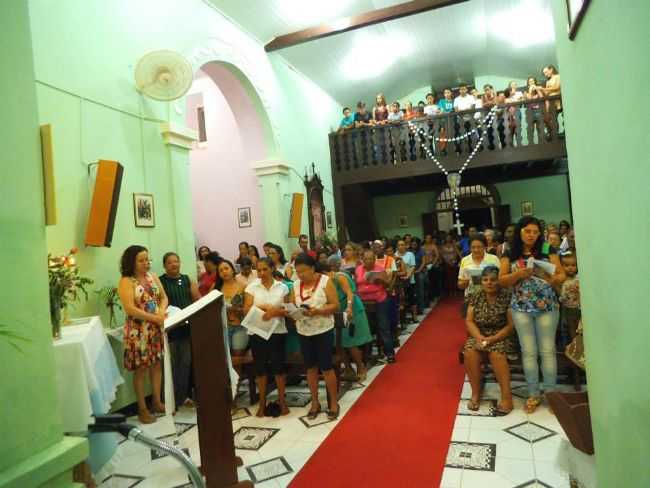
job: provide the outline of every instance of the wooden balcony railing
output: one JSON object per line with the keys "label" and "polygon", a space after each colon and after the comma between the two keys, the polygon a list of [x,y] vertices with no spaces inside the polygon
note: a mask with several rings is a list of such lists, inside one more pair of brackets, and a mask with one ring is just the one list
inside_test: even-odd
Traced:
{"label": "wooden balcony railing", "polygon": [[[486,166],[517,162],[549,159],[567,156],[563,133],[563,118],[560,107],[561,99],[557,96],[541,100],[517,102],[498,106],[489,124],[484,123],[490,108],[444,114],[410,120],[415,126],[425,132],[425,137],[410,130],[407,122],[393,123],[336,132],[329,135],[333,179],[338,185],[441,172],[427,156],[422,144],[426,144],[438,160],[449,170],[460,168],[477,145],[482,135],[482,141],[469,167]],[[468,132],[472,133],[470,137],[454,142],[439,141],[434,143],[431,138],[451,138],[461,136]]]}

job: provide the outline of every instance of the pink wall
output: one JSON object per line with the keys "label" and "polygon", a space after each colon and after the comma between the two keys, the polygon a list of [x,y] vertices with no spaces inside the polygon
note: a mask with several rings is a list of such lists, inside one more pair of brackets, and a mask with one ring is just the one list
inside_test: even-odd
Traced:
{"label": "pink wall", "polygon": [[[228,259],[237,256],[237,244],[241,241],[247,241],[260,249],[264,240],[263,213],[260,194],[252,163],[266,158],[266,150],[262,125],[252,101],[236,77],[222,65],[208,63],[198,72],[187,99],[187,125],[197,129],[196,107],[203,104],[205,112],[207,140],[207,147],[192,149],[190,157],[190,172],[193,208],[193,221],[197,246],[206,245]],[[237,211],[238,207],[251,207],[252,228],[238,228]]]}

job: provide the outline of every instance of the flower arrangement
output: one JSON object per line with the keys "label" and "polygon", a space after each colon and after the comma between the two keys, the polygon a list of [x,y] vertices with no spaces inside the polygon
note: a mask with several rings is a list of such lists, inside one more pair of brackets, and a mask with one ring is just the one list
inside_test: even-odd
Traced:
{"label": "flower arrangement", "polygon": [[109,310],[109,328],[113,328],[116,324],[115,311],[116,308],[120,310],[122,309],[119,297],[118,290],[115,286],[107,285],[94,292],[99,295],[100,302]]}
{"label": "flower arrangement", "polygon": [[66,308],[73,303],[79,300],[82,293],[87,301],[88,293],[85,286],[93,283],[92,279],[81,276],[74,255],[78,253],[78,248],[72,248],[68,254],[60,256],[53,256],[48,253],[48,267],[51,321],[53,329],[53,334],[55,338],[60,337],[61,315],[61,310]]}

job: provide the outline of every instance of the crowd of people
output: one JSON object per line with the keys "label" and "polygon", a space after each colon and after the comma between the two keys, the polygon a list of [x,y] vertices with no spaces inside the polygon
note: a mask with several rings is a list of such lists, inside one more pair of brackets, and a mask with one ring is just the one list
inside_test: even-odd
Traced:
{"label": "crowd of people", "polygon": [[[482,93],[476,88],[463,84],[457,87],[455,96],[451,87],[443,88],[441,97],[434,89],[425,96],[426,101],[420,100],[415,107],[411,101],[407,101],[404,107],[397,101],[388,104],[383,93],[377,94],[372,110],[368,112],[366,102],[360,101],[356,104],[356,112],[349,107],[343,107],[343,117],[338,125],[341,131],[349,129],[394,123],[428,117],[433,117],[440,114],[479,109],[490,109],[496,105],[520,102],[524,100],[534,101],[539,99],[539,104],[530,105],[534,123],[541,123],[544,112],[542,103],[549,107],[550,101],[544,99],[561,94],[560,76],[556,67],[549,64],[541,70],[546,81],[542,84],[533,76],[528,77],[525,87],[519,87],[516,81],[511,81],[505,89],[496,91],[491,84],[484,84]],[[556,101],[556,108],[561,108],[560,102]],[[515,107],[508,109],[515,114]]]}
{"label": "crowd of people", "polygon": [[[347,326],[342,329],[342,342],[346,355],[346,377],[363,382],[367,374],[366,353],[375,338],[379,353],[387,364],[394,363],[400,328],[418,320],[443,295],[463,294],[468,336],[464,349],[465,365],[474,392],[467,408],[479,409],[482,356],[487,353],[503,395],[496,412],[504,415],[513,410],[507,357],[518,339],[529,393],[526,409],[533,412],[541,400],[538,366],[540,356],[545,392],[554,389],[557,375],[556,345],[564,345],[574,337],[581,317],[574,232],[565,220],[557,226],[526,216],[501,231],[471,227],[460,239],[452,232],[440,232],[420,238],[408,234],[359,243],[348,242],[340,249],[336,243],[323,244],[319,239],[311,247],[307,235],[301,235],[288,260],[281,245],[265,242],[262,256],[254,245],[241,241],[233,262],[203,245],[197,251],[198,283],[182,272],[179,255],[170,251],[161,258],[165,273],[159,277],[150,271],[149,251],[141,246],[129,246],[122,255],[119,294],[126,315],[124,367],[134,372],[134,384],[141,422],[155,422],[153,413],[165,411],[161,396],[162,329],[168,304],[182,309],[217,288],[224,296],[227,313],[228,343],[233,360],[251,353],[260,399],[257,416],[267,415],[267,382],[271,375],[278,390],[279,415],[290,412],[285,400],[287,353],[301,352],[312,399],[309,416],[314,419],[322,412],[318,397],[319,371],[324,377],[329,399],[337,399],[337,380],[331,359],[335,341],[335,317],[338,313]],[[176,407],[192,398],[191,348],[188,328],[179,328],[170,335]],[[246,318],[256,310],[273,331],[267,339],[246,326]],[[150,411],[145,401],[144,380],[149,375],[154,395]],[[335,400],[328,400],[327,416],[336,419],[340,410]]]}

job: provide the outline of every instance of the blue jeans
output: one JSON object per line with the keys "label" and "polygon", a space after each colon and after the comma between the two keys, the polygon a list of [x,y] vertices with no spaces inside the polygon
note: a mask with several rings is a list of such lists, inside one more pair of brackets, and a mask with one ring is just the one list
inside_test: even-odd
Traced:
{"label": "blue jeans", "polygon": [[395,355],[394,348],[392,331],[391,329],[390,316],[392,309],[393,301],[388,298],[382,302],[377,302],[376,305],[377,327],[377,331],[382,341],[384,348],[384,354],[389,357]]}
{"label": "blue jeans", "polygon": [[555,339],[559,318],[559,310],[540,313],[534,313],[520,312],[513,310],[512,313],[514,325],[521,345],[523,368],[530,396],[540,396],[538,354],[541,359],[541,367],[543,378],[543,387],[545,392],[554,391],[557,381],[557,364]]}

